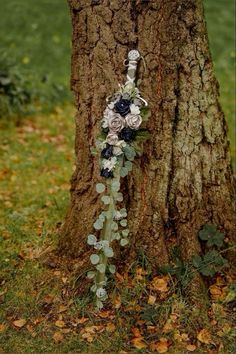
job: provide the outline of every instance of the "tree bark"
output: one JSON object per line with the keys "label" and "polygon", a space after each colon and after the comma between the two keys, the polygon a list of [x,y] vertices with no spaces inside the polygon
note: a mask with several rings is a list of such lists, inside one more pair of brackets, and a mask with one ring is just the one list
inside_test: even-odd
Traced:
{"label": "tree bark", "polygon": [[132,173],[128,177],[123,179],[123,187],[130,231],[130,245],[125,255],[127,262],[134,260],[140,250],[146,254],[153,266],[157,267],[170,261],[173,246],[179,247],[183,259],[190,260],[193,255],[201,252],[201,246],[196,235],[204,223],[213,223],[225,232],[230,244],[235,236],[235,220],[234,205],[235,191],[230,158],[226,124],[218,99],[218,84],[214,76],[203,12],[202,2],[198,0],[163,0],[159,1],[125,0],[69,0],[73,26],[71,83],[77,109],[75,146],[76,158],[76,169],[71,180],[71,204],[62,229],[59,246],[61,252],[67,255],[87,259],[90,251],[86,243],[87,236],[92,230],[93,223],[102,207],[94,186],[100,180],[98,158],[91,155],[90,148],[95,145],[106,97],[118,89],[118,83],[124,83],[126,70],[123,63],[130,49],[138,49],[145,60],[146,65],[139,64],[138,76],[141,80],[140,88],[142,95],[149,103],[151,115],[148,127],[152,137],[145,143],[142,157],[136,159]]}

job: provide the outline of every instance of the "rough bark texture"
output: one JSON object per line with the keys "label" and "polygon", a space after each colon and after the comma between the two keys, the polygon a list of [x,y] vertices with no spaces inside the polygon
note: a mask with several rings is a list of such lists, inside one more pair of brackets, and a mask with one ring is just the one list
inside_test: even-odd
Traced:
{"label": "rough bark texture", "polygon": [[91,155],[90,148],[94,146],[105,104],[105,97],[118,89],[118,83],[124,83],[126,70],[122,63],[129,50],[135,48],[140,51],[146,62],[146,70],[141,61],[137,75],[142,81],[140,87],[143,97],[149,102],[151,113],[149,127],[152,138],[145,144],[143,156],[136,160],[134,169],[130,176],[123,180],[130,228],[132,232],[130,236],[131,244],[128,250],[129,258],[133,259],[140,248],[145,252],[154,266],[169,262],[172,244],[178,245],[184,259],[188,260],[194,255],[202,251],[197,234],[202,225],[208,222],[215,224],[225,232],[229,240],[233,240],[235,232],[234,195],[233,175],[231,167],[225,120],[218,101],[218,85],[213,73],[212,61],[210,56],[201,0],[156,0],[150,1],[128,0],[69,0],[73,29],[72,70],[72,89],[75,95],[77,111],[76,120],[76,141],[75,146],[77,166],[71,181],[71,204],[62,231],[60,242],[60,250],[68,255],[79,257],[89,252],[85,239],[92,230],[92,225],[101,207],[95,188],[99,174],[98,158]]}

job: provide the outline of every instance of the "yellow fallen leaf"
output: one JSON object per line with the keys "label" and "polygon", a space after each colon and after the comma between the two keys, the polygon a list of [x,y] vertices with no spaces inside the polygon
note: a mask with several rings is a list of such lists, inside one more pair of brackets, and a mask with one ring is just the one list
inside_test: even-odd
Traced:
{"label": "yellow fallen leaf", "polygon": [[205,344],[209,344],[213,342],[212,341],[211,335],[207,329],[203,329],[198,333],[197,338],[200,342],[201,342]]}
{"label": "yellow fallen leaf", "polygon": [[59,343],[63,341],[64,337],[62,333],[60,332],[55,332],[53,336],[53,338],[55,342],[55,343]]}
{"label": "yellow fallen leaf", "polygon": [[168,320],[165,324],[162,331],[164,333],[168,333],[174,330],[174,328],[173,323]]}
{"label": "yellow fallen leaf", "polygon": [[151,287],[155,290],[157,290],[162,293],[163,292],[167,292],[168,290],[168,277],[154,277],[151,283]]}
{"label": "yellow fallen leaf", "polygon": [[34,339],[35,336],[36,338],[37,333],[34,331],[33,326],[28,324],[27,326],[26,324],[26,327],[28,331]]}
{"label": "yellow fallen leaf", "polygon": [[24,319],[21,319],[13,321],[13,325],[18,328],[22,328],[26,323],[27,321]]}
{"label": "yellow fallen leaf", "polygon": [[109,332],[114,332],[116,328],[114,324],[112,323],[108,323],[106,327],[106,331]]}
{"label": "yellow fallen leaf", "polygon": [[68,307],[62,304],[61,306],[60,304],[58,311],[56,312],[60,313],[64,312],[68,310]]}
{"label": "yellow fallen leaf", "polygon": [[137,349],[143,349],[147,347],[147,346],[143,340],[143,337],[136,337],[132,339],[131,342],[133,346]]}
{"label": "yellow fallen leaf", "polygon": [[62,320],[57,320],[55,323],[56,326],[60,328],[63,328],[65,326],[65,322]]}
{"label": "yellow fallen leaf", "polygon": [[153,351],[157,351],[159,353],[166,353],[168,350],[168,340],[166,338],[162,337],[158,342],[151,343],[150,348]]}
{"label": "yellow fallen leaf", "polygon": [[191,352],[195,351],[197,347],[195,346],[197,345],[192,344],[188,344],[186,347],[187,350]]}
{"label": "yellow fallen leaf", "polygon": [[89,319],[90,318],[82,317],[81,318],[76,320],[77,325],[78,324],[82,324],[88,321]]}
{"label": "yellow fallen leaf", "polygon": [[137,327],[133,327],[132,329],[131,327],[131,330],[134,336],[137,337],[141,337],[141,335],[140,331]]}
{"label": "yellow fallen leaf", "polygon": [[149,294],[148,303],[148,304],[153,305],[156,301],[156,296],[150,295]]}
{"label": "yellow fallen leaf", "polygon": [[2,324],[0,324],[0,333],[1,333],[6,329],[6,325]]}

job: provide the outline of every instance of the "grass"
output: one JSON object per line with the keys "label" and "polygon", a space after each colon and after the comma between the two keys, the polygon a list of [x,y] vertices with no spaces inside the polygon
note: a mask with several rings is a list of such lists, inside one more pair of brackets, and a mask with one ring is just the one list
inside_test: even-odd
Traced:
{"label": "grass", "polygon": [[[180,354],[189,352],[186,347],[191,344],[195,346],[195,353],[217,352],[222,353],[235,353],[235,339],[232,329],[234,317],[235,297],[234,276],[230,273],[221,273],[210,282],[208,290],[210,294],[209,317],[204,317],[200,309],[193,308],[186,301],[178,286],[181,281],[185,284],[191,271],[187,269],[183,279],[161,277],[168,285],[168,292],[150,287],[150,278],[148,264],[144,254],[140,255],[140,262],[134,266],[129,274],[122,274],[116,281],[117,288],[113,290],[110,301],[113,304],[99,315],[89,306],[90,297],[80,297],[78,293],[77,269],[78,261],[61,263],[56,259],[47,259],[45,250],[54,250],[58,229],[64,217],[69,201],[69,181],[74,163],[73,140],[74,135],[73,110],[70,106],[59,107],[61,100],[55,100],[51,113],[29,116],[18,125],[13,122],[1,121],[0,170],[0,203],[4,207],[0,209],[0,286],[0,353],[8,354],[87,353],[146,353],[155,352],[153,343],[160,348],[161,338],[166,338],[169,348],[168,353]],[[7,51],[10,57],[16,60],[21,70],[30,72],[39,88],[51,92],[50,84],[63,85],[68,89],[70,42],[70,25],[66,1],[55,3],[46,0],[35,2],[28,0],[20,1],[12,0],[6,1],[0,0],[2,12],[9,16],[2,16],[0,27],[2,38],[2,50]],[[233,142],[233,63],[234,51],[232,30],[233,24],[233,2],[220,0],[216,2],[205,0],[210,39],[217,75],[221,83],[222,102],[230,129],[231,138]],[[203,328],[211,333],[212,341],[207,344],[197,339],[199,333]],[[14,320],[23,319],[27,322],[20,328],[14,325]],[[41,81],[46,76],[46,83]]]}

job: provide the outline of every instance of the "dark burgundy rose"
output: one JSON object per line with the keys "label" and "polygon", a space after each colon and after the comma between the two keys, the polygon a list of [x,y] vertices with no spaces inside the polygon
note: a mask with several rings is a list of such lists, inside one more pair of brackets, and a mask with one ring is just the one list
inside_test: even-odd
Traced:
{"label": "dark burgundy rose", "polygon": [[100,175],[103,177],[108,178],[113,178],[113,173],[111,170],[110,172],[108,168],[105,169],[103,168],[102,167]]}
{"label": "dark burgundy rose", "polygon": [[127,128],[123,128],[120,133],[119,136],[120,139],[126,141],[124,142],[129,142],[135,139],[136,135],[136,131],[128,127]]}
{"label": "dark burgundy rose", "polygon": [[120,115],[124,117],[125,116],[129,113],[130,113],[130,110],[131,100],[122,98],[117,102],[115,103],[114,108],[116,112],[120,114]]}
{"label": "dark burgundy rose", "polygon": [[104,148],[101,152],[101,156],[102,158],[109,159],[111,156],[112,158],[113,152],[113,146],[108,144],[107,144],[106,148]]}

